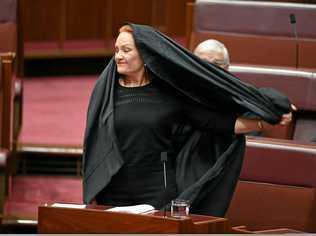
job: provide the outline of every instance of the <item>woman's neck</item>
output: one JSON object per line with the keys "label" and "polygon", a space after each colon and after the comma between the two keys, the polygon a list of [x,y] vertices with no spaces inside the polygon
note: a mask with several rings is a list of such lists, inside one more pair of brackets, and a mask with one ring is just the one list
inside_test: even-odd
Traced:
{"label": "woman's neck", "polygon": [[144,86],[150,83],[150,80],[148,75],[147,75],[144,70],[143,72],[135,75],[126,75],[121,78],[123,79],[119,79],[120,86],[121,85],[125,87],[139,87]]}

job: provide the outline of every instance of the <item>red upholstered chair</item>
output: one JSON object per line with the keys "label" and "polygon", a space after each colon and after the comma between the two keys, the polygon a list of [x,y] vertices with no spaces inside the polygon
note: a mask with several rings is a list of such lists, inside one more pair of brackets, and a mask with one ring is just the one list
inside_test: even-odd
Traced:
{"label": "red upholstered chair", "polygon": [[263,133],[263,136],[273,138],[292,139],[300,141],[310,141],[314,138],[316,138],[316,96],[316,86],[315,73],[308,71],[299,70],[291,69],[293,70],[268,67],[257,67],[235,66],[231,66],[229,71],[238,77],[243,81],[259,87],[272,87],[287,95],[292,103],[298,108],[298,111],[294,113],[294,120],[288,127],[278,127],[277,129],[273,129]]}
{"label": "red upholstered chair", "polygon": [[[187,32],[187,47],[191,50],[195,48],[197,44],[204,40],[212,38],[220,41],[224,43],[230,52],[232,62],[238,64],[245,64],[275,66],[290,67],[309,68],[316,68],[316,61],[314,58],[316,51],[316,34],[314,20],[316,17],[316,6],[312,4],[248,1],[233,1],[211,0],[198,1],[194,4],[188,5]],[[298,42],[294,37],[289,18],[289,14],[296,14],[297,26]]]}
{"label": "red upholstered chair", "polygon": [[227,214],[232,226],[246,225],[248,229],[255,230],[264,230],[278,228],[290,228],[296,230],[307,232],[316,232],[316,159],[316,145],[309,143],[290,140],[281,140],[256,137],[252,137],[247,139],[247,145],[245,157],[239,182],[229,209]]}
{"label": "red upholstered chair", "polygon": [[278,233],[274,230],[285,228],[298,231],[315,233],[315,194],[315,188],[282,185],[248,181],[239,181],[232,201],[230,207],[226,216],[231,224],[233,228],[241,225],[245,226],[247,231],[255,232],[262,231],[275,231],[272,233]]}
{"label": "red upholstered chair", "polygon": [[316,88],[316,73],[313,73],[313,79],[310,81],[309,88],[306,95],[306,103],[304,109],[302,108],[300,112],[297,115],[295,128],[293,136],[293,139],[296,140],[311,141],[316,142]]}

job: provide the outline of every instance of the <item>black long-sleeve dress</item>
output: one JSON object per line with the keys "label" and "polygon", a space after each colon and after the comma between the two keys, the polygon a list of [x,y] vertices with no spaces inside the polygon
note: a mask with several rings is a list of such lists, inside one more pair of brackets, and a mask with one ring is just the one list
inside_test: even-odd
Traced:
{"label": "black long-sleeve dress", "polygon": [[[124,164],[118,172],[112,178],[111,182],[97,195],[96,200],[100,204],[120,206],[147,203],[159,208],[163,207],[166,200],[169,202],[177,196],[177,192],[175,172],[176,170],[175,157],[170,154],[174,153],[179,141],[173,131],[178,127],[187,125],[202,130],[208,130],[213,132],[222,133],[233,134],[236,117],[236,114],[224,114],[208,110],[200,104],[195,103],[172,91],[161,81],[154,79],[150,84],[140,87],[123,87],[117,81],[116,85],[114,117],[115,130],[122,156],[124,160]],[[160,157],[163,152],[169,153],[169,158],[167,168],[167,197],[165,193],[163,182],[163,167]]]}

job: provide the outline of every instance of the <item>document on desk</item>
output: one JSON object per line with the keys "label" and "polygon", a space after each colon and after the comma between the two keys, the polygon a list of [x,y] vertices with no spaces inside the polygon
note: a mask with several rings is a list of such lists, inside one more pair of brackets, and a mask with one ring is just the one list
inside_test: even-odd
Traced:
{"label": "document on desk", "polygon": [[50,206],[55,207],[66,208],[81,209],[85,209],[86,207],[86,205],[74,204],[69,204],[59,203],[55,203]]}
{"label": "document on desk", "polygon": [[135,214],[143,214],[150,213],[156,210],[155,209],[153,206],[152,206],[148,204],[139,204],[141,205],[126,206],[120,207],[116,207],[105,210],[105,211],[116,212],[132,213]]}

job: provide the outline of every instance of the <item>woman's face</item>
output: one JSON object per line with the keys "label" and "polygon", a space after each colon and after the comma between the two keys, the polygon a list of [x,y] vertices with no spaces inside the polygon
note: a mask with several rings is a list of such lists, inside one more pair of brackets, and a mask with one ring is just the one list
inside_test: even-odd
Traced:
{"label": "woman's face", "polygon": [[144,64],[142,59],[140,56],[135,44],[132,34],[127,32],[121,32],[117,38],[115,45],[115,60],[117,65],[117,69],[118,73],[125,75],[130,75],[135,74],[140,71],[144,69]]}

